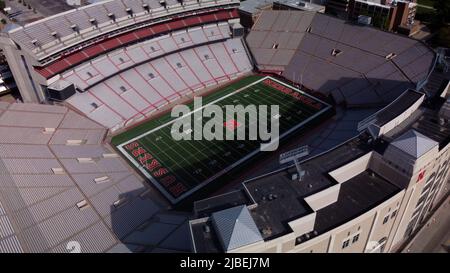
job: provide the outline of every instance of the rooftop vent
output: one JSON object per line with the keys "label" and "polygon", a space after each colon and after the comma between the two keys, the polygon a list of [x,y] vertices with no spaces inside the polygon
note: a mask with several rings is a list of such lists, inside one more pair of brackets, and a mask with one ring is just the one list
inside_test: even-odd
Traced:
{"label": "rooftop vent", "polygon": [[66,145],[81,145],[86,143],[88,141],[84,139],[78,140],[72,140],[68,139],[70,140],[66,140]]}
{"label": "rooftop vent", "polygon": [[77,158],[78,163],[94,163],[94,162],[93,158]]}
{"label": "rooftop vent", "polygon": [[117,200],[113,203],[114,207],[117,208],[125,204],[127,200],[127,198],[123,197]]}
{"label": "rooftop vent", "polygon": [[50,134],[54,133],[56,129],[54,128],[44,128],[43,131],[44,134]]}
{"label": "rooftop vent", "polygon": [[109,177],[107,176],[101,176],[103,177],[98,177],[94,179],[94,182],[97,184],[102,184],[110,181]]}
{"label": "rooftop vent", "polygon": [[54,38],[58,38],[59,37],[58,32],[55,31],[50,33],[52,37],[53,36]]}
{"label": "rooftop vent", "polygon": [[30,42],[35,46],[39,45],[38,44],[38,40],[36,39],[34,39]]}
{"label": "rooftop vent", "polygon": [[102,155],[104,159],[105,158],[117,158],[120,156],[116,153],[106,153]]}
{"label": "rooftop vent", "polygon": [[161,6],[162,6],[166,8],[167,4],[165,0],[160,0],[159,2]]}
{"label": "rooftop vent", "polygon": [[261,232],[262,232],[262,234],[266,236],[270,236],[272,233],[272,229],[269,227],[265,227],[267,228],[263,228]]}
{"label": "rooftop vent", "polygon": [[108,13],[108,17],[113,20],[115,20],[115,15],[112,13]]}
{"label": "rooftop vent", "polygon": [[143,3],[145,4],[142,4],[143,9],[147,11],[147,13],[150,9],[148,4],[147,3]]}
{"label": "rooftop vent", "polygon": [[71,24],[71,29],[74,31],[78,31],[78,29],[79,29],[77,24],[73,24],[72,26]]}
{"label": "rooftop vent", "polygon": [[272,49],[278,49],[279,45],[278,43],[274,43],[272,46]]}
{"label": "rooftop vent", "polygon": [[92,25],[97,25],[97,20],[94,18],[90,18],[89,21]]}
{"label": "rooftop vent", "polygon": [[88,202],[85,200],[81,200],[83,201],[78,202],[76,205],[79,210],[82,210],[88,208],[89,206]]}
{"label": "rooftop vent", "polygon": [[65,174],[65,172],[63,168],[52,168],[52,172],[56,175],[60,175]]}
{"label": "rooftop vent", "polygon": [[125,9],[126,12],[130,15],[134,14],[133,13],[133,10],[132,9],[128,7],[128,8]]}
{"label": "rooftop vent", "polygon": [[387,57],[384,57],[388,60],[390,60],[394,58],[395,56],[396,58],[396,54],[395,53],[391,53],[385,56]]}
{"label": "rooftop vent", "polygon": [[341,50],[337,49],[333,49],[332,54],[332,56],[337,57],[335,56],[339,56],[342,52]]}

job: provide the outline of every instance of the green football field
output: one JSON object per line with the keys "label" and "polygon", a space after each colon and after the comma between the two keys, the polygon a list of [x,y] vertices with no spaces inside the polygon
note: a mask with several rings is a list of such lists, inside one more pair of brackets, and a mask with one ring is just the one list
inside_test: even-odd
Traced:
{"label": "green football field", "polygon": [[[112,142],[126,158],[148,178],[172,203],[176,203],[192,193],[260,152],[262,140],[182,140],[176,141],[171,134],[176,119],[169,114],[140,125],[113,138]],[[279,115],[275,117],[279,123],[279,134],[281,139],[310,122],[320,117],[332,107],[328,104],[272,77],[251,76],[228,86],[210,95],[203,98],[203,107],[209,104],[220,106],[223,110],[226,105],[253,105],[257,107],[261,105],[279,105]],[[244,126],[248,133],[249,122],[242,124],[238,122],[236,116],[228,116],[224,113],[223,132],[229,130],[236,131],[238,127]],[[187,116],[194,122],[194,115],[192,111]],[[207,122],[208,118],[202,117],[203,125]],[[265,122],[270,124],[270,115]],[[189,108],[193,110],[192,103]]]}

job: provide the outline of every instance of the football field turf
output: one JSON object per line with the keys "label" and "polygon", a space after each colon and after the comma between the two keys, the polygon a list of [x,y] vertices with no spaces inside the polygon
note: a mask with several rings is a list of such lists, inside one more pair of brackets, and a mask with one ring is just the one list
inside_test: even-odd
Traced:
{"label": "football field turf", "polygon": [[[113,138],[112,142],[128,160],[154,184],[172,203],[176,203],[192,193],[260,152],[262,140],[184,140],[176,141],[171,134],[176,118],[172,118],[170,113],[166,115],[148,122],[119,135]],[[210,95],[203,98],[203,108],[208,104],[219,105],[223,110],[226,105],[253,105],[257,107],[261,105],[267,105],[270,113],[270,105],[279,105],[279,116],[276,117],[279,123],[279,134],[281,139],[313,120],[317,119],[331,109],[330,105],[278,80],[268,77],[252,76],[230,85]],[[240,124],[235,116],[228,116],[224,113],[223,131],[230,130],[236,131],[237,127],[244,126],[247,130],[250,123]],[[194,122],[194,115],[192,111],[187,116]],[[209,118],[203,117],[201,122],[206,123]],[[270,119],[265,122],[270,124]],[[192,110],[193,106],[189,105]]]}

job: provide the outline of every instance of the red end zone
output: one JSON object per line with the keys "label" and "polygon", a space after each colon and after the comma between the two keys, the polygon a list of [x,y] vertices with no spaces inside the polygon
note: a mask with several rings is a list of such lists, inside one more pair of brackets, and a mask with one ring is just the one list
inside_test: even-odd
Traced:
{"label": "red end zone", "polygon": [[125,150],[147,171],[157,180],[159,184],[168,190],[175,198],[186,192],[187,190],[186,186],[182,183],[178,181],[174,175],[169,172],[167,168],[163,167],[159,161],[155,158],[143,147],[142,147],[138,141],[134,141],[124,146]]}

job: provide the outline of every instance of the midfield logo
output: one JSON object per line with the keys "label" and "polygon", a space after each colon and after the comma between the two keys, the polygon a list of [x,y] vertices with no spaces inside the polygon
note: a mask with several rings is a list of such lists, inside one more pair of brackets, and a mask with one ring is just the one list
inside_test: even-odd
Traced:
{"label": "midfield logo", "polygon": [[[171,130],[171,134],[174,140],[178,141],[183,140],[244,140],[261,141],[261,151],[273,151],[278,148],[279,134],[279,119],[280,117],[278,105],[270,105],[270,113],[268,105],[248,105],[244,107],[243,105],[225,105],[221,106],[214,104],[203,105],[201,97],[194,97],[194,108],[193,112],[187,105],[178,105],[172,108],[171,116],[177,118],[173,124]],[[203,118],[207,118],[207,122],[203,122]]]}

